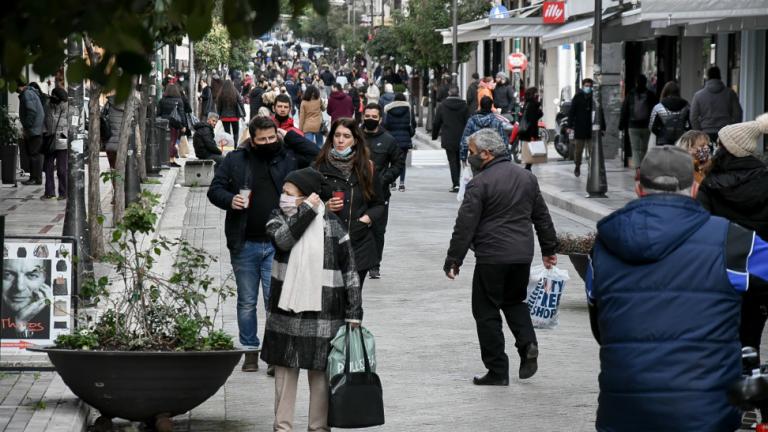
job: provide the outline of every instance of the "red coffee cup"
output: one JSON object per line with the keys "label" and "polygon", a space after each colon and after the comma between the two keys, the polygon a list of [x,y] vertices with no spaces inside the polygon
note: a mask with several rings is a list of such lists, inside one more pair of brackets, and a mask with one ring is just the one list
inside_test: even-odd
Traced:
{"label": "red coffee cup", "polygon": [[[345,191],[341,190],[337,190],[332,193],[332,198],[337,198],[341,200],[342,202],[343,203],[345,199]],[[338,212],[342,210],[340,209],[336,211]]]}

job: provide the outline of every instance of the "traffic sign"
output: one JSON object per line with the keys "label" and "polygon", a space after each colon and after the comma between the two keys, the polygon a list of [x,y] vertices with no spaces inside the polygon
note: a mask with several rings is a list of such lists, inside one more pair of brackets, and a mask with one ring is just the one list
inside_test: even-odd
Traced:
{"label": "traffic sign", "polygon": [[528,61],[526,56],[522,53],[511,53],[507,58],[507,67],[509,71],[516,72],[521,72],[526,70],[528,65]]}

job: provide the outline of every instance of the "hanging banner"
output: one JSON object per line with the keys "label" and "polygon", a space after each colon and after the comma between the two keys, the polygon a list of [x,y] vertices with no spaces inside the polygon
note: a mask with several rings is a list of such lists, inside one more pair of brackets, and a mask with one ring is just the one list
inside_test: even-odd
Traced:
{"label": "hanging banner", "polygon": [[31,345],[51,345],[60,334],[70,334],[74,316],[72,297],[74,271],[72,262],[73,252],[73,244],[54,239],[34,242],[7,242],[3,244],[3,275],[0,299],[0,354],[29,354],[24,349]]}

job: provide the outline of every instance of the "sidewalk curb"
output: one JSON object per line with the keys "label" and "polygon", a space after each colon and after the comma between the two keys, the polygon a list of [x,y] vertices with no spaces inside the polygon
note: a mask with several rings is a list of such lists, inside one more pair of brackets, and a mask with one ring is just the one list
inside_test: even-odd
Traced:
{"label": "sidewalk curb", "polygon": [[586,198],[583,200],[574,201],[573,198],[562,192],[558,188],[541,182],[539,185],[543,197],[547,204],[564,210],[576,215],[587,219],[596,222],[613,212],[611,208],[596,201],[586,201]]}
{"label": "sidewalk curb", "polygon": [[45,408],[36,410],[23,432],[37,432],[41,431],[56,432],[85,432],[87,428],[91,407],[76,397],[69,389],[57,373],[41,400],[47,404]]}

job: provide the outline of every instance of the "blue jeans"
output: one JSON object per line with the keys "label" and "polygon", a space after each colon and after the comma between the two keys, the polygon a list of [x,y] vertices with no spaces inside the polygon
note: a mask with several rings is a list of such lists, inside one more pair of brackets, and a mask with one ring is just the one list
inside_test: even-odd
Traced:
{"label": "blue jeans", "polygon": [[260,347],[260,341],[257,334],[257,309],[259,286],[259,282],[261,282],[264,305],[266,310],[268,306],[274,248],[271,242],[262,242],[246,241],[241,251],[236,255],[230,256],[237,287],[237,315],[240,344],[246,349],[256,349]]}
{"label": "blue jeans", "polygon": [[317,147],[320,148],[322,147],[324,142],[324,138],[322,134],[319,132],[315,133],[311,132],[305,132],[305,138],[311,141],[316,143]]}

